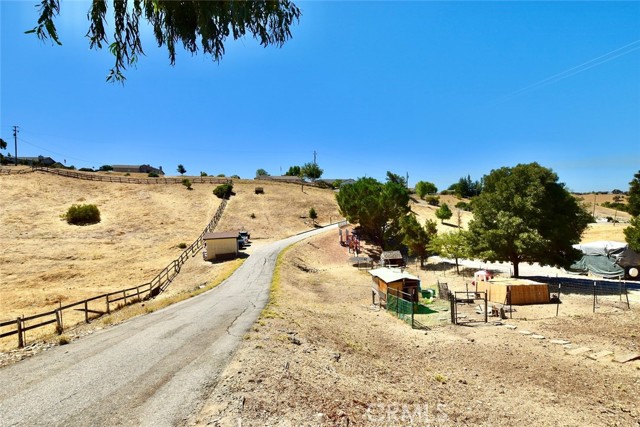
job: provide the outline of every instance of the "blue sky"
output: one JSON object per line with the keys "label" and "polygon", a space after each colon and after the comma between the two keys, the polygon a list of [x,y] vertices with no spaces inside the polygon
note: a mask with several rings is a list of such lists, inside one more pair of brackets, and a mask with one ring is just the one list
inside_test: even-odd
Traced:
{"label": "blue sky", "polygon": [[1,45],[0,106],[0,135],[13,153],[12,125],[20,126],[18,155],[49,156],[79,167],[150,163],[173,175],[179,162],[195,176],[201,171],[252,178],[259,167],[274,175],[313,160],[314,150],[325,178],[372,177],[383,180],[387,171],[409,175],[410,186],[419,180],[432,181],[442,190],[465,175],[477,179],[496,168],[535,161],[554,170],[572,191],[628,189],[628,183],[640,168],[640,2],[296,2],[304,14],[293,30],[293,38],[282,48],[262,48],[251,38],[228,42],[226,55],[218,65],[208,57],[179,52],[175,68],[169,65],[166,51],[158,48],[145,28],[143,43],[146,53],[136,69],[129,69],[125,86],[104,82],[113,60],[108,51],[90,51],[86,37],[88,3],[63,0],[57,24],[63,46],[53,46],[23,33],[37,22],[36,1],[0,1],[0,6]]}

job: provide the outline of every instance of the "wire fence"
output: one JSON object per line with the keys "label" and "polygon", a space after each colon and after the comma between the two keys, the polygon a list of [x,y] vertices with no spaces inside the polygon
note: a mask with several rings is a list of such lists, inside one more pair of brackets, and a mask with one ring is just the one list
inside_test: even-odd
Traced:
{"label": "wire fence", "polygon": [[17,335],[18,347],[24,347],[27,340],[25,332],[55,324],[55,332],[61,334],[68,325],[74,326],[79,323],[90,323],[91,320],[130,304],[155,297],[167,289],[173,280],[179,273],[182,266],[189,258],[196,255],[203,247],[203,235],[215,229],[226,207],[227,199],[223,199],[214,216],[204,230],[193,243],[182,252],[180,256],[169,264],[148,283],[112,292],[99,295],[83,300],[64,305],[59,302],[59,307],[53,310],[28,316],[0,322],[0,339],[11,336]]}

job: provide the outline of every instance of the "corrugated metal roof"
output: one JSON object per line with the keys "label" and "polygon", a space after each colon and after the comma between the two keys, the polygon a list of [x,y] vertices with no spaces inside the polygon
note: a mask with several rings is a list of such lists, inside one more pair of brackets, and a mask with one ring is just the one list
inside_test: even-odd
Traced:
{"label": "corrugated metal roof", "polygon": [[382,252],[381,256],[381,260],[388,259],[402,259],[403,257],[399,250],[398,252],[397,250],[395,251],[386,251]]}
{"label": "corrugated metal roof", "polygon": [[226,231],[224,232],[213,232],[205,233],[203,236],[203,240],[229,239],[230,238],[238,238],[240,232],[236,231]]}
{"label": "corrugated metal roof", "polygon": [[419,278],[399,269],[382,268],[379,268],[368,271],[373,276],[378,277],[384,281],[384,282],[389,283],[402,280],[402,279],[419,280]]}

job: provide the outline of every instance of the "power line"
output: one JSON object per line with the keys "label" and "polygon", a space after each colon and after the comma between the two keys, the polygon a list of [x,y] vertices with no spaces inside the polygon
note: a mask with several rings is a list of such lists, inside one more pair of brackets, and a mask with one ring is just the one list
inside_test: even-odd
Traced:
{"label": "power line", "polygon": [[27,144],[45,151],[54,154],[61,156],[63,156],[66,160],[66,158],[83,162],[87,164],[87,165],[96,163],[91,161],[90,161],[71,156],[66,155],[66,154],[50,150],[41,146],[32,143],[28,141],[23,138],[19,138],[21,142],[23,142]]}
{"label": "power line", "polygon": [[524,94],[528,92],[536,90],[590,69],[615,59],[619,57],[630,53],[636,50],[640,49],[640,39],[639,39],[583,63],[560,72],[506,95],[501,98],[501,100],[508,100]]}

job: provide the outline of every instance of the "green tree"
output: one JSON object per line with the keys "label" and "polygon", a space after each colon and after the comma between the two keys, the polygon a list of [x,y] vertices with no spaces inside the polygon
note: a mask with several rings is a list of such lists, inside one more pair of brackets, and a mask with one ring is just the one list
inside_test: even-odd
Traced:
{"label": "green tree", "polygon": [[[300,9],[288,0],[223,1],[125,0],[112,0],[113,22],[113,42],[109,43],[106,28],[109,24],[107,16],[108,0],[93,0],[88,13],[89,29],[86,35],[89,39],[89,48],[99,49],[106,45],[115,58],[115,63],[106,80],[124,82],[123,71],[137,63],[139,57],[144,54],[140,35],[139,24],[142,19],[151,26],[158,46],[166,46],[171,65],[175,65],[176,45],[182,45],[186,51],[195,54],[200,48],[206,55],[210,55],[218,63],[225,53],[225,43],[230,35],[235,41],[250,33],[264,47],[271,45],[280,47],[292,37],[291,28],[301,15]],[[60,12],[60,0],[41,0],[37,26],[26,33],[35,33],[40,40],[50,39],[57,44],[61,44],[54,21]]]}
{"label": "green tree", "polygon": [[463,230],[458,230],[456,231],[440,234],[434,239],[431,248],[434,252],[445,258],[451,258],[455,260],[456,270],[458,274],[460,273],[459,268],[459,259],[469,257],[470,249],[469,251],[468,233]]}
{"label": "green tree", "polygon": [[317,213],[313,207],[309,209],[309,218],[312,219],[313,223],[314,225],[315,223],[315,221],[318,217]]}
{"label": "green tree", "polygon": [[181,164],[179,164],[177,168],[177,172],[181,174],[182,176],[185,172],[186,174],[186,170],[185,167]]}
{"label": "green tree", "polygon": [[389,180],[384,185],[373,178],[360,178],[355,183],[342,186],[340,192],[336,196],[340,212],[350,223],[358,223],[363,233],[369,236],[384,249],[387,241],[396,237],[400,229],[399,222],[409,211],[409,193],[405,186]]}
{"label": "green tree", "polygon": [[288,170],[285,174],[285,176],[301,176],[301,170],[300,166],[290,166]]}
{"label": "green tree", "polygon": [[470,175],[466,177],[461,177],[457,183],[453,184],[449,187],[449,190],[454,192],[458,197],[469,198],[479,195],[481,193],[483,185],[482,181],[472,181]]}
{"label": "green tree", "polygon": [[626,241],[631,249],[640,254],[640,216],[636,216],[631,218],[630,225],[625,228],[624,231]]}
{"label": "green tree", "polygon": [[0,139],[0,149],[4,150],[5,149],[7,148],[7,142],[1,138]]}
{"label": "green tree", "polygon": [[267,176],[269,176],[269,173],[265,170],[261,168],[256,171],[256,177]]}
{"label": "green tree", "polygon": [[640,171],[634,175],[634,179],[629,183],[630,185],[627,201],[627,212],[634,216],[640,216]]}
{"label": "green tree", "polygon": [[432,252],[431,247],[432,241],[437,234],[437,226],[435,221],[426,219],[424,227],[420,225],[414,214],[410,214],[403,217],[400,222],[402,228],[403,238],[402,243],[406,245],[411,255],[419,257],[421,267],[424,267],[424,262]]}
{"label": "green tree", "polygon": [[425,181],[418,181],[415,186],[415,190],[417,195],[422,199],[423,199],[428,195],[437,193],[437,187],[433,183]]}
{"label": "green tree", "polygon": [[591,220],[591,216],[566,189],[564,183],[559,183],[557,175],[551,170],[535,163],[497,169],[485,177],[483,191],[472,203],[474,217],[469,225],[471,247],[474,255],[488,261],[507,261],[512,263],[515,277],[519,276],[519,263],[524,262],[538,262],[544,265],[567,267],[578,257],[578,252],[571,245],[579,243],[581,235]]}
{"label": "green tree", "polygon": [[435,214],[437,218],[441,220],[441,223],[444,223],[444,220],[447,220],[451,218],[453,214],[452,212],[446,203],[439,207],[441,208],[436,210]]}
{"label": "green tree", "polygon": [[323,170],[315,163],[307,163],[302,166],[300,171],[302,176],[308,178],[312,181],[314,181],[322,176]]}
{"label": "green tree", "polygon": [[206,177],[208,176],[207,172],[201,171],[200,174],[201,177]]}

